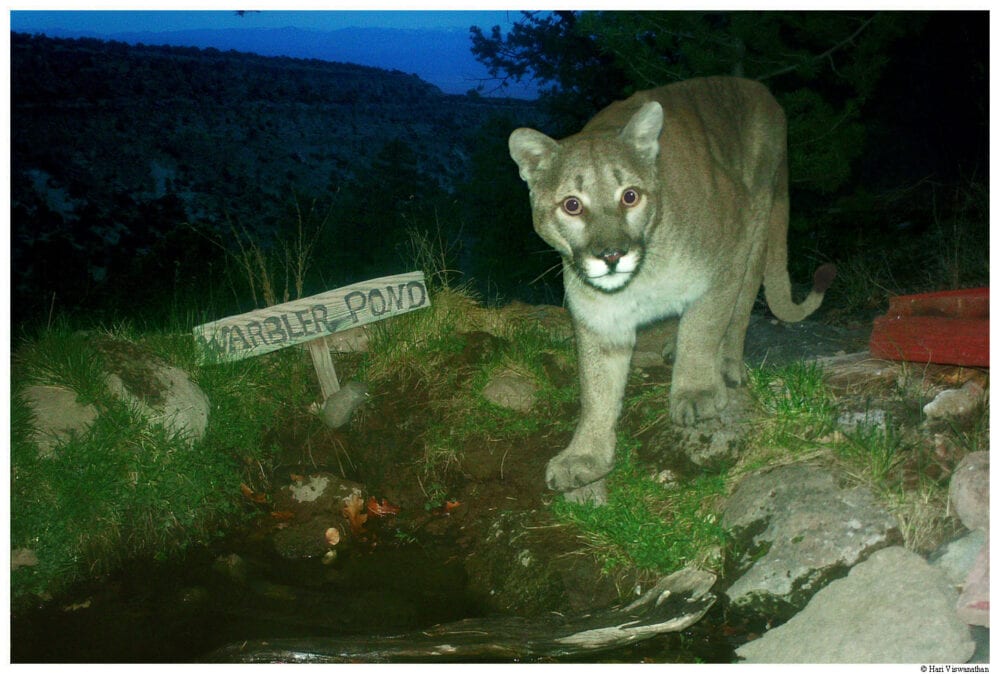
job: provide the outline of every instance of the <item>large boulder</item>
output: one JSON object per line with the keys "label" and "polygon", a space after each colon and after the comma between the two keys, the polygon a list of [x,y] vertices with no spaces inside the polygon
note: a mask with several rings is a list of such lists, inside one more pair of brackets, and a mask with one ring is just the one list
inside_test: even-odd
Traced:
{"label": "large boulder", "polygon": [[60,386],[38,384],[25,387],[20,394],[32,413],[34,421],[32,432],[32,438],[37,446],[39,455],[43,457],[51,456],[59,445],[66,443],[76,435],[87,431],[98,415],[97,409],[94,405],[79,401],[76,392]]}
{"label": "large boulder", "polygon": [[[133,407],[152,425],[161,425],[169,432],[179,435],[190,445],[204,437],[208,425],[210,402],[205,394],[186,372],[165,362],[142,347],[126,341],[101,338],[93,342],[107,368],[104,383],[109,394]],[[63,385],[34,384],[25,387],[21,392],[22,398],[32,413],[33,421],[32,435],[41,456],[49,456],[73,436],[87,431],[100,414],[99,406],[79,400],[76,392]]]}
{"label": "large boulder", "polygon": [[742,571],[726,592],[734,606],[778,618],[787,618],[802,607],[816,591],[876,550],[894,543],[899,536],[896,520],[875,500],[870,490],[862,486],[840,486],[829,469],[806,464],[793,464],[751,474],[740,483],[724,507],[721,524],[734,535],[737,572]]}
{"label": "large boulder", "polygon": [[[950,502],[954,511],[964,525],[970,530],[989,532],[989,451],[973,452],[965,457],[956,468],[949,487]],[[966,623],[989,627],[989,546],[987,537],[963,585],[963,590],[958,602],[958,614]]]}
{"label": "large boulder", "polygon": [[866,561],[854,567],[847,577],[832,582],[813,597],[804,610],[785,623],[737,649],[737,656],[751,663],[964,663],[973,655],[974,647],[969,628],[958,619],[954,610],[957,593],[941,571],[932,567],[920,556],[901,547],[891,547],[876,552]]}

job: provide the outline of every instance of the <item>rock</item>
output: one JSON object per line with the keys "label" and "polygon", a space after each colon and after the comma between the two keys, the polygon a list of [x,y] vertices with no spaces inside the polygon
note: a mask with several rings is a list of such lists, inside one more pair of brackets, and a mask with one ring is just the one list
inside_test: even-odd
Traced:
{"label": "rock", "polygon": [[761,314],[751,314],[746,335],[744,353],[746,362],[754,366],[766,365],[778,366],[808,358],[838,356],[866,349],[871,328],[854,329],[828,325],[818,321],[808,320],[789,324]]}
{"label": "rock", "polygon": [[679,322],[675,319],[669,319],[651,324],[640,329],[637,333],[636,343],[632,355],[631,366],[639,368],[661,367],[665,365],[666,360],[672,356]]}
{"label": "rock", "polygon": [[534,404],[537,391],[537,386],[530,377],[516,372],[506,371],[494,374],[481,393],[487,400],[499,406],[519,412],[528,412]]}
{"label": "rock", "polygon": [[966,416],[975,410],[983,400],[984,388],[976,380],[970,380],[959,389],[950,389],[942,391],[929,403],[923,407],[923,412],[928,419],[954,419]]}
{"label": "rock", "polygon": [[289,524],[275,533],[272,540],[276,554],[287,559],[302,559],[322,556],[331,548],[329,529],[345,526],[344,505],[354,496],[360,499],[363,486],[330,473],[321,472],[308,475],[276,490],[273,497],[274,511],[287,513]]}
{"label": "rock", "polygon": [[985,451],[971,453],[962,459],[954,471],[949,488],[949,498],[953,509],[965,527],[971,530],[980,529],[989,530],[989,453]]}
{"label": "rock", "polygon": [[876,552],[866,561],[854,567],[847,577],[832,582],[813,597],[804,610],[785,623],[737,649],[738,656],[751,663],[965,663],[972,655],[975,647],[968,627],[957,620],[953,608],[957,594],[940,571],[933,568],[921,557],[900,547],[891,547]]}
{"label": "rock", "polygon": [[[95,341],[95,348],[105,359],[109,371],[105,377],[105,383],[110,394],[136,408],[150,424],[161,425],[170,432],[178,434],[191,444],[201,439],[207,430],[210,406],[208,398],[183,370],[168,364],[143,348],[129,342],[101,338]],[[25,388],[21,394],[34,415],[34,436],[41,456],[50,456],[57,446],[89,428],[99,414],[94,405],[80,403],[75,392],[65,387],[48,385],[33,385]]]}
{"label": "rock", "polygon": [[136,407],[151,424],[161,425],[170,432],[182,436],[190,445],[203,438],[208,426],[210,404],[208,398],[183,370],[166,364],[151,357],[147,362],[139,364],[145,371],[141,388],[137,389],[134,383],[127,384],[118,374],[108,374],[107,381],[109,390],[117,397]]}
{"label": "rock", "polygon": [[331,395],[324,403],[319,413],[321,418],[329,428],[340,428],[348,423],[355,410],[359,408],[368,398],[368,386],[358,381],[350,381],[339,390]]}
{"label": "rock", "polygon": [[11,570],[13,571],[21,567],[27,567],[36,566],[39,561],[37,555],[34,550],[23,548],[19,548],[11,550]]}
{"label": "rock", "polygon": [[986,543],[986,533],[982,530],[974,530],[957,539],[943,545],[930,556],[930,563],[944,572],[955,587],[962,587],[974,566],[977,558]]}
{"label": "rock", "polygon": [[212,566],[213,570],[221,574],[229,580],[241,585],[245,584],[249,580],[250,570],[249,565],[244,558],[234,552],[227,555],[221,555],[215,559]]}
{"label": "rock", "polygon": [[837,426],[849,432],[865,429],[875,428],[885,432],[888,427],[888,415],[886,411],[881,409],[867,409],[864,411],[846,411],[840,414],[836,422]]}
{"label": "rock", "polygon": [[722,516],[722,525],[732,532],[736,541],[737,567],[747,569],[728,588],[727,593],[734,605],[754,611],[766,611],[771,617],[786,618],[802,607],[818,589],[875,550],[891,544],[899,536],[896,522],[865,487],[841,488],[827,469],[805,464],[794,464],[752,474],[741,482],[725,505]]}
{"label": "rock", "polygon": [[965,624],[989,627],[989,546],[984,544],[966,580],[957,604],[957,615]]}
{"label": "rock", "polygon": [[[331,518],[342,519],[342,511],[345,504],[354,494],[361,496],[363,492],[363,486],[328,472],[320,472],[304,476],[300,479],[279,488],[274,494],[274,511],[290,512],[294,521],[300,522],[316,517],[327,519]],[[327,523],[320,533],[322,536],[331,523]]]}
{"label": "rock", "polygon": [[60,386],[38,385],[26,386],[21,395],[34,415],[34,427],[33,438],[38,447],[40,457],[51,456],[56,446],[65,443],[76,434],[81,434],[89,428],[98,415],[97,410],[93,405],[80,403],[75,392]]}
{"label": "rock", "polygon": [[903,369],[901,363],[873,358],[869,351],[865,351],[822,357],[809,356],[807,357],[824,371],[825,382],[834,392],[842,394],[868,391],[877,385],[888,386],[897,382]]}
{"label": "rock", "polygon": [[370,338],[366,326],[357,327],[327,335],[324,339],[329,350],[338,353],[363,353],[368,351]]}
{"label": "rock", "polygon": [[294,525],[275,532],[273,539],[274,548],[278,555],[286,559],[306,559],[316,557],[322,557],[330,548],[325,535],[325,529],[321,526],[312,526]]}
{"label": "rock", "polygon": [[[752,400],[746,386],[727,390],[728,403],[718,417],[702,420],[692,426],[680,426],[670,423],[656,424],[644,440],[640,455],[642,460],[656,466],[693,466],[696,472],[724,470],[735,462],[744,446],[750,430],[748,425],[751,421],[748,411],[752,406]],[[664,395],[662,413],[666,413],[669,403]]]}

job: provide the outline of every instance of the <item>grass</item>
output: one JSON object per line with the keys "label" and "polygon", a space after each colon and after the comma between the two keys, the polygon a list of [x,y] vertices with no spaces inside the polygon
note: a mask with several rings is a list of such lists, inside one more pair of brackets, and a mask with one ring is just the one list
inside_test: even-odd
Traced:
{"label": "grass", "polygon": [[[550,358],[566,365],[573,358],[571,344],[553,338],[547,331],[514,315],[482,308],[468,289],[444,286],[433,289],[431,308],[370,325],[370,351],[359,367],[358,377],[368,382],[373,389],[418,387],[433,409],[422,437],[422,478],[429,501],[438,499],[442,490],[431,487],[446,482],[446,475],[470,442],[514,441],[529,434],[552,430],[550,419],[565,416],[554,412],[564,403],[576,398],[575,384],[564,386],[553,384],[545,374],[545,359]],[[536,405],[529,415],[489,403],[481,394],[493,376],[504,371],[514,371],[534,382],[537,388]],[[473,364],[460,362],[472,334],[486,331],[491,335],[491,346],[483,349]],[[560,428],[564,429],[569,427],[568,419]]]}
{"label": "grass", "polygon": [[[838,277],[828,292],[825,302],[827,315],[838,315],[850,317],[884,311],[890,296],[989,285],[989,226],[987,188],[985,182],[974,177],[965,182],[946,187],[926,180],[894,195],[886,195],[886,202],[876,209],[870,203],[864,212],[878,211],[891,214],[892,224],[872,222],[873,236],[859,236],[843,259],[837,259]],[[887,247],[884,241],[888,228],[897,244]],[[910,227],[905,237],[893,230],[897,225]]]}
{"label": "grass", "polygon": [[779,368],[765,366],[749,369],[748,386],[759,411],[755,435],[751,444],[755,449],[750,452],[757,455],[759,461],[767,462],[769,453],[794,454],[813,449],[817,439],[831,432],[835,418],[835,408],[833,398],[823,382],[823,372],[817,365],[798,362]]}
{"label": "grass", "polygon": [[[12,381],[12,432],[11,547],[33,550],[39,560],[37,565],[12,572],[12,592],[15,597],[52,594],[79,580],[111,571],[126,557],[171,557],[192,544],[209,542],[225,527],[242,521],[249,513],[241,497],[241,482],[262,489],[275,451],[265,440],[265,431],[282,416],[283,407],[301,405],[309,394],[302,382],[310,381],[298,353],[280,352],[256,359],[197,369],[191,336],[162,334],[137,335],[125,325],[110,331],[73,332],[63,326],[21,343],[15,354]],[[213,403],[205,439],[192,445],[160,425],[150,424],[134,408],[111,395],[102,384],[109,351],[101,345],[118,344],[130,352],[148,350],[169,363],[188,368]],[[31,434],[33,414],[20,393],[33,383],[63,386],[77,393],[78,401],[93,404],[100,413],[88,430],[56,446],[51,456],[41,456]]]}
{"label": "grass", "polygon": [[619,458],[614,469],[607,479],[608,503],[604,506],[570,503],[559,497],[553,507],[558,517],[579,527],[588,546],[603,562],[604,571],[611,572],[623,568],[631,568],[663,574],[668,574],[692,564],[718,571],[721,564],[720,552],[726,537],[714,511],[725,493],[725,480],[723,475],[703,475],[683,484],[664,486],[646,473],[634,457],[635,446],[622,436],[619,440]]}
{"label": "grass", "polygon": [[[54,592],[75,580],[108,571],[126,557],[174,555],[191,544],[204,542],[247,515],[240,484],[265,492],[276,450],[267,434],[316,400],[310,361],[298,348],[232,363],[201,367],[188,332],[139,332],[127,324],[83,334],[58,321],[35,338],[23,339],[15,352],[12,409],[12,547],[34,550],[39,564],[12,572],[14,596]],[[578,528],[580,539],[610,574],[629,568],[663,575],[691,563],[718,570],[726,537],[718,522],[718,510],[729,488],[747,471],[783,462],[816,459],[842,465],[854,479],[869,484],[897,516],[909,547],[931,546],[947,523],[947,489],[939,482],[905,476],[922,450],[894,422],[861,424],[848,432],[837,428],[838,400],[824,384],[822,371],[814,365],[799,363],[779,368],[752,368],[748,385],[757,407],[744,454],[736,465],[664,486],[650,476],[656,471],[639,463],[632,432],[621,434],[618,464],[608,479],[609,505],[599,508],[556,500],[552,506],[557,519]],[[449,475],[471,443],[520,443],[546,435],[568,435],[577,421],[565,411],[578,400],[576,377],[553,377],[553,371],[576,373],[573,345],[513,310],[485,309],[465,287],[452,285],[452,274],[443,271],[449,254],[425,239],[414,239],[412,254],[421,261],[431,285],[432,307],[369,326],[370,351],[349,360],[355,376],[375,390],[416,390],[426,401],[426,427],[418,437],[421,484],[430,507],[448,495]],[[146,350],[191,373],[213,404],[207,436],[192,448],[160,427],[151,426],[125,404],[111,397],[101,382],[109,360],[105,342]],[[103,412],[88,432],[61,445],[52,458],[39,457],[31,432],[31,414],[19,393],[31,382],[64,386]],[[514,371],[536,385],[536,403],[530,413],[513,412],[486,401],[480,393],[495,374]],[[667,385],[654,383],[625,402],[635,425],[644,429],[663,420]],[[965,452],[989,446],[985,411],[982,423],[955,433]],[[489,344],[470,358],[468,351],[475,334],[489,333]],[[291,256],[305,265],[309,258],[308,238],[299,238],[304,245]],[[304,266],[290,266],[284,277],[299,279]],[[141,386],[142,370],[122,376]]]}

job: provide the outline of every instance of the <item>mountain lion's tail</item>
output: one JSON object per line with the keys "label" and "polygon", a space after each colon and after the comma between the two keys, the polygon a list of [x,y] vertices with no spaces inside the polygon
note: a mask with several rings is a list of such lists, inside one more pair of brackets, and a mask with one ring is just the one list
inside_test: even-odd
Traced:
{"label": "mountain lion's tail", "polygon": [[776,191],[768,224],[766,259],[763,280],[766,301],[773,314],[784,322],[797,322],[808,316],[820,306],[824,295],[836,276],[836,266],[830,263],[823,264],[815,271],[813,279],[813,289],[801,303],[797,304],[792,301],[790,280],[787,269],[787,237],[789,205],[787,187],[787,165],[782,161],[776,177]]}
{"label": "mountain lion's tail", "polygon": [[787,267],[783,265],[780,269],[772,269],[770,255],[768,261],[764,277],[764,284],[765,296],[769,307],[776,317],[785,322],[794,322],[802,320],[818,308],[822,302],[825,292],[832,283],[836,275],[836,266],[830,263],[823,264],[815,271],[813,279],[813,289],[801,303],[797,304],[792,301],[790,283]]}

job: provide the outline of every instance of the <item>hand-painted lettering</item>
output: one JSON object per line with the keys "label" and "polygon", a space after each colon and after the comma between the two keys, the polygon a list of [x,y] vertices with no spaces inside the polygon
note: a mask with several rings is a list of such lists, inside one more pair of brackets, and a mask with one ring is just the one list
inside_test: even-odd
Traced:
{"label": "hand-painted lettering", "polygon": [[[293,328],[288,314],[282,314],[281,317],[282,320],[286,329],[286,333],[290,340],[305,336],[305,332],[303,331],[296,333]],[[301,323],[299,323],[299,324],[301,328]]]}
{"label": "hand-painted lettering", "polygon": [[410,302],[409,309],[413,309],[422,306],[426,300],[426,289],[422,282],[412,281],[407,284],[407,288]]}
{"label": "hand-painted lettering", "polygon": [[311,305],[312,320],[317,327],[317,332],[321,334],[329,334],[336,331],[336,325],[331,325],[328,321],[327,307],[321,304]]}
{"label": "hand-painted lettering", "polygon": [[363,292],[355,291],[348,294],[344,297],[344,301],[351,316],[352,322],[355,323],[359,322],[358,313],[366,307],[367,303],[367,297]]}
{"label": "hand-painted lettering", "polygon": [[399,311],[403,309],[404,292],[405,284],[400,284],[394,290],[393,286],[387,286],[386,289],[390,306],[395,305],[395,310]]}
{"label": "hand-painted lettering", "polygon": [[[239,327],[234,325],[231,328],[227,336],[227,339],[230,346],[230,350],[247,350],[251,348],[249,341],[245,337]],[[236,338],[241,342],[238,346],[236,343]]]}
{"label": "hand-painted lettering", "polygon": [[312,340],[347,329],[353,326],[366,324],[430,305],[430,298],[420,271],[380,278],[305,298],[223,319],[195,327],[194,337],[205,353],[214,361],[237,360]]}
{"label": "hand-painted lettering", "polygon": [[267,336],[267,341],[272,344],[287,341],[287,335],[286,335],[280,318],[276,316],[269,316],[263,320],[264,326],[268,329]]}
{"label": "hand-painted lettering", "polygon": [[[298,322],[301,326],[303,331],[301,334],[306,335],[310,335],[316,333],[316,327],[309,317],[311,310],[309,309],[304,309],[293,312]],[[313,329],[309,329],[312,324]]]}
{"label": "hand-painted lettering", "polygon": [[254,348],[258,347],[258,342],[260,343],[267,344],[266,340],[262,334],[262,325],[257,321],[249,321],[246,325],[246,332]]}
{"label": "hand-painted lettering", "polygon": [[369,293],[368,298],[368,302],[369,308],[373,316],[381,316],[391,309],[380,290],[376,289],[372,289]]}

